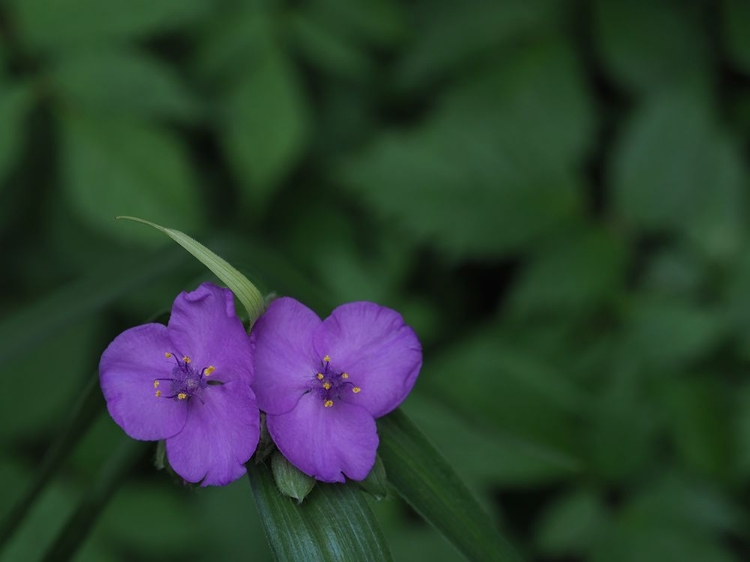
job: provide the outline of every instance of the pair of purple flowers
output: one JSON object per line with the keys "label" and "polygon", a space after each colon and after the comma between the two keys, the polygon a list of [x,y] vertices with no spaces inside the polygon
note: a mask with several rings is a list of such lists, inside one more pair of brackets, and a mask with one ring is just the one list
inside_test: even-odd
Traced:
{"label": "pair of purple flowers", "polygon": [[108,346],[100,361],[100,382],[111,416],[131,437],[141,440],[165,440],[167,457],[174,471],[187,481],[206,485],[224,485],[242,476],[260,437],[260,410],[265,411],[268,431],[283,455],[302,472],[324,482],[364,479],[373,466],[379,441],[374,420],[396,408],[409,393],[421,368],[422,354],[417,336],[397,312],[373,303],[357,302],[340,306],[324,321],[300,302],[286,297],[273,301],[248,336],[235,312],[232,292],[206,282],[192,292],[179,294],[174,303],[168,325],[147,324],[124,331]]}

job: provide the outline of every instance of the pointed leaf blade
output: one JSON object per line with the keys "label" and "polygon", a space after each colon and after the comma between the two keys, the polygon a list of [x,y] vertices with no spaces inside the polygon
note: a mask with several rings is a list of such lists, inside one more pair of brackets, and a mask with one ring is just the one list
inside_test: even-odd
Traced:
{"label": "pointed leaf blade", "polygon": [[379,453],[387,470],[389,483],[394,486],[400,495],[423,517],[432,524],[469,560],[480,562],[494,561],[501,562],[521,562],[522,559],[496,529],[490,517],[480,506],[466,487],[445,460],[434,448],[414,424],[399,410],[378,420],[378,428],[381,439]]}
{"label": "pointed leaf blade", "polygon": [[120,216],[116,219],[124,219],[142,223],[150,226],[164,233],[190,253],[218,277],[238,298],[248,313],[250,327],[264,311],[264,301],[263,297],[256,287],[242,274],[225,260],[189,236],[177,230],[167,228],[145,220],[134,217]]}
{"label": "pointed leaf blade", "polygon": [[263,464],[257,465],[251,462],[247,464],[248,473],[256,503],[265,527],[266,535],[276,560],[296,560],[332,562],[336,560],[355,560],[388,561],[392,559],[381,531],[362,493],[354,485],[327,484],[319,483],[302,504],[298,505],[294,500],[281,494],[276,487],[271,470]]}

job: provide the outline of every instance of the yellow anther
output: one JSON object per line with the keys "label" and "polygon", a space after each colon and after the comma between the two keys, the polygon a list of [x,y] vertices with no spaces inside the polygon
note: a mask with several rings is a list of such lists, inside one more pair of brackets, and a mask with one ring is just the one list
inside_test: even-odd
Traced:
{"label": "yellow anther", "polygon": [[185,393],[179,393],[177,396],[178,399],[180,400],[184,400],[187,398],[187,394]]}
{"label": "yellow anther", "polygon": [[186,363],[190,363],[191,361],[191,359],[187,356],[183,356],[182,360]]}
{"label": "yellow anther", "polygon": [[329,355],[325,355],[323,359],[324,362],[330,362],[331,360],[330,356]]}
{"label": "yellow anther", "polygon": [[156,390],[155,395],[157,398],[161,396],[161,394],[162,394],[160,390]]}
{"label": "yellow anther", "polygon": [[168,352],[166,352],[165,355],[166,358],[171,358],[172,356],[172,354]]}
{"label": "yellow anther", "polygon": [[158,387],[160,383],[158,380],[154,380],[154,387],[155,389],[158,388]]}
{"label": "yellow anther", "polygon": [[318,373],[316,376],[318,380],[322,380],[324,377],[325,376],[321,373]]}
{"label": "yellow anther", "polygon": [[325,401],[324,405],[326,408],[331,407],[333,406],[333,402],[332,400],[329,400]]}
{"label": "yellow anther", "polygon": [[359,393],[361,390],[361,388],[359,387],[353,387],[352,390],[353,393]]}
{"label": "yellow anther", "polygon": [[209,376],[215,371],[215,367],[214,366],[210,366],[206,368],[204,374],[206,375],[204,376]]}
{"label": "yellow anther", "polygon": [[348,379],[349,377],[349,375],[345,372],[341,374],[341,378],[344,379]]}
{"label": "yellow anther", "polygon": [[331,383],[329,382],[325,382],[323,385],[324,389],[329,390],[331,387]]}

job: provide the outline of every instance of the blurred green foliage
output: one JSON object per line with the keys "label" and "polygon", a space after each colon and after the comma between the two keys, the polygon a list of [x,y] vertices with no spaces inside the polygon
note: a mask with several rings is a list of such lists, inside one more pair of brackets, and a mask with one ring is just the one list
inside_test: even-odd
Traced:
{"label": "blurred green foliage", "polygon": [[[6,0],[0,8],[0,241],[4,263],[0,301],[0,349],[6,385],[0,395],[0,516],[24,487],[106,345],[118,332],[168,308],[174,295],[208,275],[149,228],[113,221],[114,215],[134,215],[182,230],[212,247],[267,290],[291,294],[318,306],[314,294],[335,302],[370,299],[401,310],[420,335],[425,349],[425,369],[405,409],[436,443],[530,561],[731,562],[750,558],[750,256],[748,163],[750,132],[750,5],[746,1],[474,0],[464,3],[416,0],[204,1]],[[246,480],[222,489],[186,491],[145,462],[115,497],[78,555],[78,560],[233,560],[250,551],[254,560],[270,559]],[[29,561],[40,557],[118,443],[120,429],[103,415],[89,432],[0,559]],[[397,560],[458,560],[459,555],[392,495],[373,505]]]}

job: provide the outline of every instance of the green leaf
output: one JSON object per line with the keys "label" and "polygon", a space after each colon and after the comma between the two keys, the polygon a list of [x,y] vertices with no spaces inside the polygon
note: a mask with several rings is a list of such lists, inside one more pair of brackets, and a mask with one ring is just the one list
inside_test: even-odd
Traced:
{"label": "green leaf", "polygon": [[692,378],[670,381],[665,390],[665,412],[668,424],[672,431],[672,438],[684,465],[718,480],[728,477],[733,450],[730,420],[728,414],[731,402],[723,384],[713,377]]}
{"label": "green leaf", "polygon": [[310,62],[323,70],[343,77],[362,78],[371,72],[372,62],[355,44],[343,37],[338,36],[325,26],[325,22],[319,22],[313,17],[303,14],[296,14],[290,21],[290,30],[299,55],[307,58]]}
{"label": "green leaf", "polygon": [[[50,338],[36,343],[32,351],[20,354],[8,361],[3,362],[3,369],[18,380],[32,380],[46,392],[0,393],[0,449],[5,445],[21,445],[59,427],[61,418],[66,418],[72,405],[78,403],[85,375],[92,367],[92,358],[100,353],[102,325],[100,316],[90,315],[68,323]],[[55,368],[50,368],[50,358],[54,358]]]}
{"label": "green leaf", "polygon": [[64,98],[65,102],[79,105],[89,111],[95,111],[105,115],[113,112],[121,115],[128,114],[145,117],[160,117],[190,122],[195,120],[199,113],[198,102],[184,86],[176,72],[169,66],[144,51],[123,48],[119,49],[106,48],[79,52],[66,56],[53,70],[51,76],[56,94]]}
{"label": "green leaf", "polygon": [[274,452],[271,460],[271,464],[274,480],[280,492],[284,495],[294,499],[300,504],[313,489],[316,484],[315,479],[303,473],[289,462],[279,450]]}
{"label": "green leaf", "polygon": [[707,355],[721,342],[726,333],[727,327],[725,319],[717,307],[696,304],[671,297],[657,297],[646,295],[633,298],[625,313],[625,333],[621,336],[622,356],[639,361],[660,371],[675,370]]}
{"label": "green leaf", "polygon": [[698,5],[674,0],[653,0],[646,2],[631,2],[627,0],[597,0],[594,4],[594,32],[598,50],[605,63],[604,68],[623,86],[635,91],[653,90],[689,80],[702,79],[708,75],[710,45],[707,39],[703,17]]}
{"label": "green leaf", "polygon": [[126,3],[103,3],[98,0],[72,0],[64,2],[50,2],[46,0],[10,0],[13,19],[21,29],[19,34],[30,47],[52,51],[96,45],[106,42],[145,38],[151,35],[177,29],[205,16],[211,4],[205,0],[162,0],[155,3],[148,0],[132,0]]}
{"label": "green leaf", "polygon": [[554,13],[550,8],[551,3],[537,0],[517,0],[498,2],[491,0],[480,0],[465,4],[458,11],[452,2],[429,2],[416,6],[420,23],[412,35],[410,44],[397,68],[397,79],[407,88],[430,86],[436,78],[470,65],[471,60],[489,51],[498,51],[497,47],[506,45],[545,29]]}
{"label": "green leaf", "polygon": [[734,450],[738,452],[736,457],[738,475],[742,477],[746,480],[750,480],[750,384],[745,383],[737,394],[737,406],[735,412],[735,417],[734,426],[735,430],[734,439]]}
{"label": "green leaf", "polygon": [[0,127],[0,193],[7,177],[16,163],[24,147],[26,135],[25,121],[34,100],[33,89],[28,85],[11,83],[7,84],[0,81]]}
{"label": "green leaf", "polygon": [[[11,562],[31,560],[39,560],[44,553],[45,546],[57,535],[63,524],[62,520],[70,515],[74,508],[75,492],[65,482],[54,482],[45,488],[27,514],[16,534],[8,541],[0,540],[0,561]],[[3,498],[3,509],[15,496],[16,492],[28,486],[29,472],[27,465],[14,462],[12,457],[4,455],[0,467],[0,492]]]}
{"label": "green leaf", "polygon": [[10,540],[25,518],[39,496],[65,461],[80,439],[102,409],[102,397],[99,390],[98,377],[92,376],[79,398],[72,408],[70,416],[51,446],[44,456],[31,483],[14,503],[0,525],[0,549]]}
{"label": "green leaf", "polygon": [[584,65],[575,49],[563,36],[552,34],[515,52],[503,56],[501,64],[494,62],[479,66],[481,70],[461,81],[442,96],[438,113],[455,128],[479,126],[482,133],[501,142],[500,148],[508,145],[524,151],[538,151],[541,144],[547,159],[562,166],[569,164],[583,165],[593,142],[596,125],[594,108],[596,103],[589,86]]}
{"label": "green leaf", "polygon": [[744,0],[722,0],[722,36],[728,52],[733,63],[746,74],[750,75],[750,4]]}
{"label": "green leaf", "polygon": [[[132,557],[138,559],[147,559],[154,553],[168,550],[173,555],[188,559],[197,557],[197,549],[206,550],[204,545],[195,545],[195,521],[199,518],[204,518],[204,514],[196,509],[195,494],[184,494],[184,488],[172,486],[169,478],[163,477],[152,483],[146,483],[142,480],[133,479],[119,489],[99,518],[97,526],[109,541],[132,546]],[[146,444],[146,453],[153,448],[153,444]]]}
{"label": "green leaf", "polygon": [[430,244],[451,258],[494,258],[518,251],[565,224],[579,212],[580,192],[576,178],[559,162],[559,157],[545,154],[541,146],[532,148],[515,144],[509,139],[498,138],[498,129],[493,120],[477,120],[468,114],[462,119],[452,114],[438,117],[423,128],[409,133],[387,133],[377,137],[372,144],[346,162],[341,173],[342,184],[359,196],[386,220],[395,221],[418,241]]}
{"label": "green leaf", "polygon": [[743,537],[746,527],[745,515],[740,505],[733,505],[717,494],[707,482],[688,480],[682,481],[669,476],[661,478],[635,494],[622,508],[617,521],[596,544],[590,559],[594,562],[733,562],[739,560],[724,547],[727,542],[723,532],[730,531]]}
{"label": "green leaf", "polygon": [[537,525],[535,541],[541,552],[549,556],[560,556],[576,554],[582,555],[590,549],[603,531],[609,515],[599,495],[593,491],[583,489],[573,491],[554,501],[544,512]]}
{"label": "green leaf", "polygon": [[376,456],[375,464],[368,475],[363,481],[359,482],[359,486],[377,500],[383,500],[387,495],[387,475],[382,461],[379,455]]}
{"label": "green leaf", "polygon": [[331,28],[331,32],[339,34],[359,43],[387,47],[396,45],[406,37],[408,30],[407,12],[402,3],[397,0],[351,0],[347,2],[341,2],[337,0],[316,0],[305,4],[313,16],[328,23]]}
{"label": "green leaf", "polygon": [[263,464],[257,465],[251,462],[246,465],[257,506],[264,524],[267,538],[276,560],[334,561],[341,560],[391,560],[391,556],[377,523],[365,500],[362,492],[353,484],[344,485],[319,483],[302,504],[297,505],[295,501],[281,494],[275,486],[271,470]]}
{"label": "green leaf", "polygon": [[121,216],[116,218],[143,223],[150,226],[164,233],[181,246],[217,276],[238,298],[248,313],[249,328],[264,311],[265,306],[263,297],[256,287],[243,275],[226,261],[192,238],[177,230],[166,228],[151,222],[133,217]]}
{"label": "green leaf", "polygon": [[195,230],[200,229],[204,222],[194,173],[189,164],[190,158],[178,138],[164,130],[137,122],[88,116],[77,113],[63,117],[62,161],[64,188],[73,209],[92,227],[104,233],[129,240],[135,237],[141,242],[155,244],[155,238],[149,231],[125,231],[113,220],[115,216],[127,214],[146,217],[158,222],[169,222],[178,228]]}
{"label": "green leaf", "polygon": [[609,376],[605,381],[603,390],[593,403],[592,410],[578,433],[578,438],[584,445],[587,454],[586,463],[592,473],[605,480],[619,482],[634,478],[650,467],[653,461],[658,443],[657,422],[658,418],[654,408],[647,400],[639,376],[640,372],[633,367],[627,354],[629,348],[625,345],[623,358],[613,367],[611,357],[607,364]]}
{"label": "green leaf", "polygon": [[46,562],[54,562],[71,559],[86,539],[96,523],[101,513],[114,493],[125,480],[135,465],[144,455],[148,444],[128,438],[123,438],[122,443],[106,463],[74,513],[60,532],[54,542],[47,550],[42,560]]}
{"label": "green leaf", "polygon": [[616,211],[628,226],[639,231],[681,233],[700,250],[715,258],[728,259],[738,250],[743,230],[743,221],[745,168],[740,150],[735,141],[718,128],[707,100],[685,90],[653,97],[636,112],[625,129],[614,157],[611,171],[611,188]]}
{"label": "green leaf", "polygon": [[514,349],[499,330],[484,329],[449,347],[426,363],[424,367],[425,376],[420,380],[423,388],[438,396],[455,411],[491,429],[499,429],[570,456],[576,439],[572,418],[590,405],[586,394],[565,378],[560,369],[552,368],[534,356]]}
{"label": "green leaf", "polygon": [[596,547],[588,559],[594,562],[741,562],[720,540],[698,533],[693,533],[678,529],[662,528],[659,521],[655,521],[650,526],[626,524],[616,525]]}
{"label": "green leaf", "polygon": [[403,409],[467,483],[476,491],[485,490],[491,486],[516,487],[527,486],[540,486],[573,477],[581,472],[581,463],[576,458],[515,435],[486,430],[458,415],[453,408],[415,394],[411,396]]}
{"label": "green leaf", "polygon": [[267,24],[256,28],[258,45],[246,57],[239,82],[229,88],[225,99],[220,129],[221,141],[231,168],[240,183],[244,205],[257,214],[265,208],[281,183],[290,173],[304,151],[307,142],[309,111],[300,78],[294,65],[273,33],[273,21],[260,19]]}
{"label": "green leaf", "polygon": [[742,499],[737,497],[728,497],[729,491],[721,489],[715,482],[700,478],[688,478],[663,472],[657,479],[638,490],[620,510],[621,520],[629,525],[662,528],[680,528],[692,533],[743,536],[746,528],[746,514],[743,509]]}
{"label": "green leaf", "polygon": [[604,230],[594,229],[577,229],[544,244],[521,273],[508,304],[511,312],[521,318],[526,318],[530,314],[553,314],[561,310],[571,314],[590,313],[595,306],[608,300],[613,302],[624,285],[628,253],[625,243]]}
{"label": "green leaf", "polygon": [[413,129],[380,133],[365,147],[342,162],[340,177],[343,187],[350,189],[387,221],[397,223],[417,241],[428,243],[450,258],[492,259],[525,249],[545,236],[563,229],[581,215],[583,181],[578,171],[592,142],[595,123],[585,75],[574,51],[562,40],[554,36],[503,58],[501,67],[496,62],[471,66],[478,69],[440,98],[435,110]]}
{"label": "green leaf", "polygon": [[494,526],[491,519],[478,504],[470,492],[443,458],[401,411],[396,411],[378,420],[378,427],[381,440],[379,452],[388,473],[388,481],[417,512],[440,531],[469,560],[480,562],[521,562],[520,557]]}

